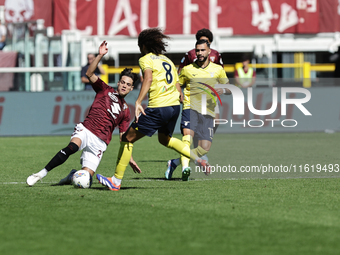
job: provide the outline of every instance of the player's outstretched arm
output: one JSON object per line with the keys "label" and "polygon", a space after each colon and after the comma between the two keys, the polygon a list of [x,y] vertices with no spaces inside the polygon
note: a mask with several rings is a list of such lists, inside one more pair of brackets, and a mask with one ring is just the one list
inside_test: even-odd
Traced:
{"label": "player's outstretched arm", "polygon": [[103,41],[100,46],[99,49],[99,53],[96,57],[95,59],[90,65],[86,73],[86,75],[90,81],[91,83],[95,83],[98,79],[98,76],[94,74],[94,72],[96,69],[103,56],[108,52],[107,43],[106,41]]}

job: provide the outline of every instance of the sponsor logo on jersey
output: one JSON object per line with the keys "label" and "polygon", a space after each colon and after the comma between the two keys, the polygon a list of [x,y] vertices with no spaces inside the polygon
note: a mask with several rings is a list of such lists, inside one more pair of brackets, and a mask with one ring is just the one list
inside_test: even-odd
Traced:
{"label": "sponsor logo on jersey", "polygon": [[164,85],[162,92],[163,93],[167,91],[168,90],[166,86]]}
{"label": "sponsor logo on jersey", "polygon": [[117,95],[116,97],[114,94],[115,93],[109,92],[108,95],[111,99],[113,101],[117,103],[118,101]]}

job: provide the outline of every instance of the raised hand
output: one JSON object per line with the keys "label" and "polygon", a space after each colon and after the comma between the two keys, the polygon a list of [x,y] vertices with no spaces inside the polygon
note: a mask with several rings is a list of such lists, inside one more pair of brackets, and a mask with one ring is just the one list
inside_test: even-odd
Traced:
{"label": "raised hand", "polygon": [[107,42],[105,41],[103,41],[100,46],[99,49],[99,54],[101,55],[105,55],[108,51]]}

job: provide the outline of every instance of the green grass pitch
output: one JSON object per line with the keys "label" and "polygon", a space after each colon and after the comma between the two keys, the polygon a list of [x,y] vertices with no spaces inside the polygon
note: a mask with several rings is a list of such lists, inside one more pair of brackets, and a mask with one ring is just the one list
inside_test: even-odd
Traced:
{"label": "green grass pitch", "polygon": [[[164,181],[164,174],[167,160],[176,157],[177,153],[158,144],[157,137],[145,138],[135,143],[133,156],[144,172],[135,175],[129,166],[126,171],[121,190],[117,192],[108,191],[95,180],[91,189],[83,190],[67,186],[53,186],[73,168],[80,168],[79,160],[80,152],[70,157],[66,163],[50,172],[44,179],[33,187],[27,187],[25,181],[29,175],[42,169],[54,154],[69,143],[69,137],[0,137],[1,178],[0,183],[0,254],[204,254],[340,254],[340,197],[339,172],[326,175],[321,173],[307,174],[239,175],[225,174],[206,178],[202,173],[193,175],[194,179],[188,182],[182,182],[179,168],[174,172],[174,181]],[[237,168],[243,165],[340,164],[339,148],[340,134],[308,133],[288,134],[235,134],[219,135],[215,138],[209,160],[212,164],[222,157]],[[96,173],[112,176],[119,143],[115,135]],[[225,149],[213,152],[214,147]]]}

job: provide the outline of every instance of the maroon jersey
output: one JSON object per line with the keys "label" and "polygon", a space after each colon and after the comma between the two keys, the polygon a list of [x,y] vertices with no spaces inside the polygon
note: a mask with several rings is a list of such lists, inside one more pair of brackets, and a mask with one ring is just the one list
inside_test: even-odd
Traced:
{"label": "maroon jersey", "polygon": [[[193,49],[191,50],[185,54],[185,57],[183,57],[179,66],[178,73],[180,73],[180,72],[183,67],[188,65],[192,63],[197,59],[196,55],[196,51],[197,50]],[[217,51],[213,49],[211,49],[211,52],[209,56],[211,62],[221,65],[224,68],[222,59],[221,54]]]}
{"label": "maroon jersey", "polygon": [[114,131],[115,127],[119,126],[119,132],[124,132],[128,129],[130,121],[130,112],[127,104],[123,98],[119,96],[118,92],[104,82],[99,78],[96,82],[91,85],[96,93],[94,101],[92,104],[88,114],[83,123],[84,126],[95,135],[102,140],[107,144],[109,144],[112,138],[112,132]]}

